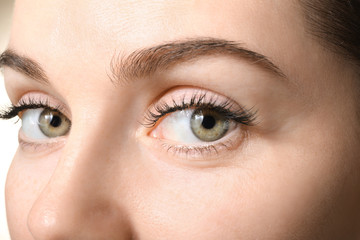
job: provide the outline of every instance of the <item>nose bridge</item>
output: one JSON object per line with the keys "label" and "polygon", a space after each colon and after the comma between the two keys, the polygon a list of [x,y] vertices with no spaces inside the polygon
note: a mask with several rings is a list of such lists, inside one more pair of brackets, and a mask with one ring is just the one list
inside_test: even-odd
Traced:
{"label": "nose bridge", "polygon": [[[30,230],[36,239],[78,239],[79,235],[83,239],[114,239],[111,236],[117,236],[115,239],[121,239],[129,234],[129,226],[127,222],[125,210],[121,205],[121,197],[119,191],[117,191],[116,202],[114,198],[115,188],[118,189],[120,170],[117,164],[121,160],[111,157],[112,140],[106,131],[101,131],[101,128],[94,126],[93,128],[87,124],[79,124],[77,128],[75,125],[64,147],[61,158],[51,178],[39,197],[33,205],[28,217],[28,225]],[[114,175],[117,176],[114,183]]]}

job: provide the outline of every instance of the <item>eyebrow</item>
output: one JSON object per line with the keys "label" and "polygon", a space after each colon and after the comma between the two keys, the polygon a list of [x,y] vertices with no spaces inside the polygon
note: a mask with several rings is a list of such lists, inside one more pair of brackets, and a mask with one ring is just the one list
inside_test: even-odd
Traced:
{"label": "eyebrow", "polygon": [[[287,77],[278,67],[264,55],[250,50],[242,46],[238,42],[221,39],[213,38],[199,38],[180,41],[176,41],[163,44],[148,48],[140,49],[133,52],[126,56],[115,53],[110,63],[110,68],[111,74],[107,74],[113,83],[126,83],[132,80],[151,75],[158,71],[166,70],[180,63],[187,62],[197,59],[204,56],[231,56],[239,59],[246,60],[250,63],[258,66],[265,70],[282,78]],[[8,49],[0,55],[0,68],[6,66],[11,68],[43,84],[50,84],[49,79],[40,64],[28,57],[17,54],[14,50]]]}
{"label": "eyebrow", "polygon": [[259,53],[250,50],[233,41],[215,38],[198,38],[181,41],[177,41],[164,44],[149,48],[141,49],[133,52],[126,57],[119,55],[114,55],[110,65],[112,76],[108,76],[115,82],[126,82],[130,80],[147,76],[161,70],[166,70],[177,64],[194,60],[203,56],[231,56],[239,59],[246,60],[250,63],[259,66],[263,69],[282,78],[286,78],[286,76],[278,66],[277,66],[265,56]]}
{"label": "eyebrow", "polygon": [[49,84],[49,81],[47,76],[45,72],[40,65],[40,64],[33,60],[27,57],[23,56],[21,56],[14,51],[9,49],[5,51],[0,55],[0,68],[6,66],[11,68],[41,83],[45,84]]}

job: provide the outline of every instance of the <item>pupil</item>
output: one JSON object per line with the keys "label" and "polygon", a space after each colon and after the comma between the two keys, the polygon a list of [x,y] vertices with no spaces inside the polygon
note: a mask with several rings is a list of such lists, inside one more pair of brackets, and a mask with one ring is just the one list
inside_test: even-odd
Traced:
{"label": "pupil", "polygon": [[50,122],[50,124],[52,127],[56,127],[55,128],[60,126],[62,122],[61,118],[58,116],[53,116]]}
{"label": "pupil", "polygon": [[207,115],[205,115],[202,122],[202,126],[206,129],[210,129],[214,127],[216,123],[215,118],[211,116]]}

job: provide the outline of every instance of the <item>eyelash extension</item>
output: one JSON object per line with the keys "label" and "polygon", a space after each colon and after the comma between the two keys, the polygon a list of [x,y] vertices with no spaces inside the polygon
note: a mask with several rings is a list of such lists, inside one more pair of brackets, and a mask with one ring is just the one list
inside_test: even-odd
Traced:
{"label": "eyelash extension", "polygon": [[26,100],[22,99],[18,104],[19,105],[12,105],[6,109],[0,111],[0,119],[7,120],[9,120],[17,116],[22,112],[26,110],[33,109],[40,109],[38,108],[50,109],[54,111],[61,112],[62,112],[61,106],[54,107],[50,107],[49,101],[47,100],[28,99]]}
{"label": "eyelash extension", "polygon": [[207,95],[206,93],[195,93],[191,98],[189,102],[186,102],[185,95],[179,105],[173,98],[172,102],[173,106],[171,106],[165,102],[161,102],[154,105],[155,112],[149,109],[145,117],[145,121],[144,126],[149,128],[154,127],[161,118],[166,115],[174,112],[188,109],[193,108],[197,110],[211,110],[220,114],[229,120],[232,120],[238,123],[248,126],[253,126],[256,119],[257,111],[247,110],[245,108],[241,108],[237,110],[232,110],[233,104],[229,99],[221,103],[217,103],[217,98],[211,97],[206,103],[205,99]]}

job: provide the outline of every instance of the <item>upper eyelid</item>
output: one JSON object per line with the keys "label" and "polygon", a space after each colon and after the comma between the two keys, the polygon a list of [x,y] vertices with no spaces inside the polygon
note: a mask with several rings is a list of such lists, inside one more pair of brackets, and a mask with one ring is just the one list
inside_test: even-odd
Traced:
{"label": "upper eyelid", "polygon": [[19,103],[15,106],[22,106],[22,107],[30,109],[41,108],[51,109],[52,110],[57,111],[65,115],[66,115],[67,110],[65,108],[62,104],[54,104],[47,98],[43,100],[29,98],[25,100],[25,99],[19,101]]}
{"label": "upper eyelid", "polygon": [[[184,110],[193,107],[207,107],[224,114],[231,119],[239,123],[251,126],[255,125],[255,121],[257,116],[257,111],[252,111],[253,109],[248,109],[238,104],[233,100],[229,98],[221,96],[209,90],[203,89],[195,89],[191,91],[191,98],[187,97],[188,92],[186,90],[183,95],[175,100],[172,96],[169,100],[170,104],[160,98],[160,100],[152,105],[147,111],[145,118],[146,123],[141,124],[147,127],[153,127],[157,124],[158,120],[167,115],[174,112]],[[180,100],[180,104],[176,102]]]}
{"label": "upper eyelid", "polygon": [[44,108],[45,109],[51,109],[52,111],[56,111],[64,115],[68,118],[69,118],[65,112],[64,114],[65,110],[61,105],[56,106],[52,106],[48,101],[44,102],[38,101],[34,101],[34,99],[30,99],[29,103],[24,100],[19,101],[19,103],[11,106],[7,109],[0,112],[0,119],[11,119],[17,116],[18,116],[18,114],[27,110],[34,109]]}
{"label": "upper eyelid", "polygon": [[32,92],[34,93],[30,93],[23,96],[16,105],[30,106],[31,105],[37,105],[40,107],[58,111],[59,112],[64,115],[70,120],[72,116],[70,111],[65,103],[57,98],[50,95],[46,93],[40,92]]}

